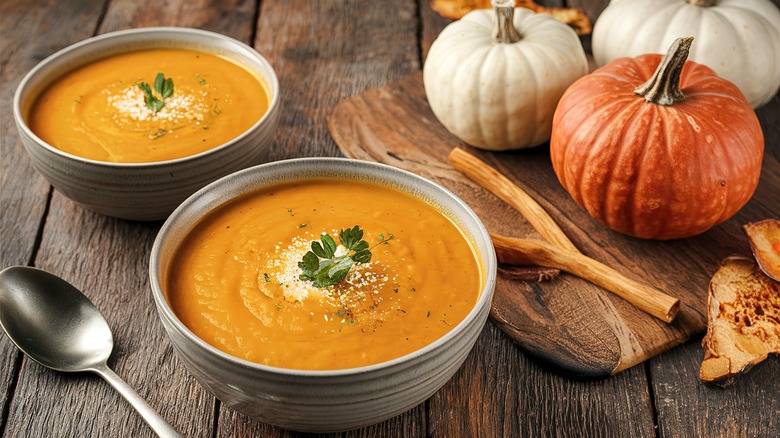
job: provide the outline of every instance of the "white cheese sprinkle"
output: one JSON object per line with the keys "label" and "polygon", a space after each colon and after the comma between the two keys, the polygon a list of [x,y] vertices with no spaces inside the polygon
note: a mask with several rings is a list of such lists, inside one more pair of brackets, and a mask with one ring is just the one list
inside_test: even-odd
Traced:
{"label": "white cheese sprinkle", "polygon": [[[376,261],[355,264],[342,283],[323,289],[315,287],[312,281],[300,280],[301,269],[298,265],[306,252],[310,249],[312,240],[302,237],[297,237],[286,247],[282,242],[275,246],[275,252],[266,254],[266,264],[262,267],[258,280],[262,289],[264,283],[269,281],[283,286],[283,300],[290,302],[302,302],[308,299],[317,299],[330,304],[335,308],[339,309],[337,313],[323,315],[324,321],[335,321],[340,317],[342,323],[354,323],[356,309],[363,309],[362,312],[371,311],[374,321],[381,320],[382,311],[376,307],[383,301],[378,292],[396,278],[387,274],[387,267]],[[349,250],[339,244],[335,253],[336,256],[347,254]],[[338,235],[334,229],[331,235]],[[392,306],[387,306],[387,312]]]}
{"label": "white cheese sprinkle", "polygon": [[189,90],[185,88],[177,89],[172,96],[166,99],[163,107],[158,113],[146,106],[144,93],[135,83],[118,91],[110,89],[101,90],[106,97],[108,104],[116,110],[112,117],[113,121],[121,126],[134,125],[141,123],[149,125],[151,131],[150,136],[156,136],[185,125],[202,125],[213,110],[208,103],[208,93],[204,90]]}

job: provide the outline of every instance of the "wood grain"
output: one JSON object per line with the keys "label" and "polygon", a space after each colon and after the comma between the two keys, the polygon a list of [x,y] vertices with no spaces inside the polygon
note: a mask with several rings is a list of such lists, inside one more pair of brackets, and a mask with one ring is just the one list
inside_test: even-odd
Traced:
{"label": "wood grain", "polygon": [[[154,309],[148,279],[148,253],[160,225],[122,221],[104,217],[85,211],[56,191],[52,197],[38,252],[34,261],[35,266],[61,276],[83,291],[103,313],[113,331],[115,346],[109,365],[185,436],[196,436],[213,429],[216,400],[190,377],[174,355]],[[8,413],[5,433],[11,436],[153,436],[151,430],[122,398],[96,375],[61,375],[25,359]],[[85,3],[76,8],[69,2],[41,3],[39,13],[48,17],[57,17],[69,26],[42,21],[30,31],[51,34],[36,41],[50,41],[59,44],[39,53],[39,60],[65,45],[91,36],[96,28],[101,33],[122,28],[161,24],[126,12],[138,8],[136,1],[111,1],[106,17],[130,16],[132,23],[116,18],[98,25],[103,2]],[[203,6],[181,3],[179,8],[187,8],[187,14],[168,13],[163,19],[169,25],[206,26],[196,17],[213,19],[214,8],[203,10]],[[241,29],[241,23],[209,21],[214,30],[227,34]],[[244,35],[250,35],[255,27],[251,21],[244,21]],[[19,188],[18,193],[30,196],[29,190]],[[24,184],[25,180],[15,176],[17,183]],[[92,421],[78,421],[85,417]]]}
{"label": "wood grain", "polygon": [[269,158],[273,160],[306,156],[340,156],[339,150],[328,133],[325,119],[341,100],[400,77],[421,68],[417,48],[415,20],[416,4],[412,1],[371,3],[371,7],[360,1],[335,2],[296,0],[292,1],[262,2],[254,47],[269,59],[280,79],[283,110],[275,144]]}
{"label": "wood grain", "polygon": [[[102,1],[84,1],[76,5],[58,4],[51,5],[45,1],[32,0],[28,2],[0,2],[0,52],[3,56],[0,68],[0,153],[0,233],[2,240],[0,247],[0,267],[31,264],[35,253],[38,233],[45,216],[51,186],[32,167],[23,148],[15,127],[12,112],[13,94],[27,71],[52,52],[68,44],[90,36],[99,15]],[[5,413],[19,386],[19,371],[23,357],[4,334],[0,338],[0,399]],[[0,424],[5,425],[5,415]]]}
{"label": "wood grain", "polygon": [[679,300],[645,284],[627,277],[602,263],[588,257],[577,251],[566,250],[542,241],[509,237],[491,234],[492,239],[499,262],[515,265],[529,264],[556,268],[574,275],[581,279],[586,280],[622,298],[648,314],[670,324],[674,320],[678,312]]}
{"label": "wood grain", "polygon": [[506,177],[472,155],[459,148],[454,148],[447,157],[447,161],[451,166],[464,174],[480,186],[520,212],[526,221],[549,243],[563,250],[579,253],[579,251],[560,228],[553,218],[530,196],[518,186],[514,184]]}

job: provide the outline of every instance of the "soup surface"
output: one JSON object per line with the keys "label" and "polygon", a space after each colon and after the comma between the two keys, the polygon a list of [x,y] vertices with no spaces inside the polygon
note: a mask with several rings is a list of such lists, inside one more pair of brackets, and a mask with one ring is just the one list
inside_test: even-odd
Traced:
{"label": "soup surface", "polygon": [[[44,91],[31,107],[27,120],[32,131],[49,144],[71,154],[100,161],[134,163],[162,161],[193,155],[215,147],[236,137],[254,125],[267,111],[269,104],[268,93],[262,80],[256,75],[227,59],[203,52],[175,49],[152,49],[126,53],[102,59],[67,73]],[[172,95],[163,97],[154,85],[158,73],[172,80]],[[164,102],[161,108],[150,107],[149,97],[144,90],[144,84],[149,86],[153,99]]]}
{"label": "soup surface", "polygon": [[[262,364],[293,369],[343,369],[378,363],[405,355],[435,341],[461,322],[474,306],[484,284],[484,274],[472,244],[449,218],[415,197],[379,184],[335,179],[315,179],[271,186],[239,199],[208,215],[187,235],[175,254],[163,288],[174,312],[186,326],[207,343],[238,357]],[[325,232],[339,245],[339,231],[357,225],[363,230],[372,255],[370,262],[353,264],[344,281],[325,288],[315,287],[312,281],[300,280],[299,260]],[[335,255],[344,254],[345,248],[340,246]]]}

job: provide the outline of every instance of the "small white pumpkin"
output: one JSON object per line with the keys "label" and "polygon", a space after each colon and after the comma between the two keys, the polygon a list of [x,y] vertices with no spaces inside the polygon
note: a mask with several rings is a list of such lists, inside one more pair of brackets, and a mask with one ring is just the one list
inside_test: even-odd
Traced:
{"label": "small white pumpkin", "polygon": [[688,59],[707,66],[738,86],[753,108],[764,105],[775,95],[780,87],[780,9],[769,0],[612,0],[595,22],[592,37],[592,51],[596,62],[600,67],[619,57],[634,57],[648,53],[663,53],[677,37],[693,36],[695,40]]}
{"label": "small white pumpkin", "polygon": [[570,27],[551,17],[522,8],[514,8],[514,1],[493,0],[494,10],[476,10],[447,26],[433,43],[428,53],[423,70],[424,87],[430,107],[437,118],[453,134],[470,145],[489,150],[512,150],[536,146],[549,140],[553,114],[558,101],[569,85],[588,72],[587,59],[579,38]]}

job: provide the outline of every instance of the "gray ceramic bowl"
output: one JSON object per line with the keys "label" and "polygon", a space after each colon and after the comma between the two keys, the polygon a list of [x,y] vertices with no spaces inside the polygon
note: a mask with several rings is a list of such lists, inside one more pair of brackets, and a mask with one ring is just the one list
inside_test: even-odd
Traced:
{"label": "gray ceramic bowl", "polygon": [[[490,237],[480,220],[466,204],[446,189],[412,173],[389,166],[357,160],[330,158],[303,158],[265,164],[238,172],[217,181],[194,194],[172,213],[157,236],[151,253],[150,276],[154,300],[164,327],[179,357],[193,376],[215,396],[234,409],[260,421],[297,431],[328,432],[349,430],[380,422],[409,410],[427,399],[448,381],[464,361],[482,330],[488,316],[495,285],[497,262]],[[162,289],[175,251],[184,237],[208,213],[239,196],[276,182],[326,176],[345,177],[376,181],[411,193],[438,207],[454,220],[476,244],[485,270],[485,284],[477,303],[465,319],[446,335],[424,348],[394,360],[366,367],[329,371],[292,370],[257,364],[231,356],[199,339],[174,315]]]}
{"label": "gray ceramic bowl", "polygon": [[[25,76],[16,90],[13,105],[13,114],[20,137],[33,165],[55,188],[84,207],[102,214],[133,220],[162,220],[180,203],[190,195],[210,182],[234,171],[262,162],[278,122],[280,111],[280,95],[278,78],[269,62],[252,48],[236,40],[220,34],[196,29],[171,27],[151,27],[111,32],[76,43],[57,52],[42,61]],[[126,164],[97,161],[75,156],[48,145],[31,131],[25,119],[36,98],[46,86],[66,72],[95,60],[114,54],[146,48],[181,48],[218,54],[234,59],[247,68],[253,69],[264,78],[270,97],[269,110],[254,126],[233,140],[210,150],[184,158],[150,163]]]}

